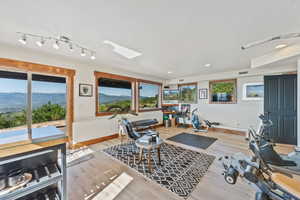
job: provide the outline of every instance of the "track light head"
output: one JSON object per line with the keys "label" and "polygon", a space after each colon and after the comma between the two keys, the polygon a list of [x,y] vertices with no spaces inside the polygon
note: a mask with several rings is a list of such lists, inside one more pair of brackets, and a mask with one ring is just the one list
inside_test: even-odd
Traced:
{"label": "track light head", "polygon": [[95,52],[91,52],[91,57],[89,57],[93,60],[97,59],[96,58]]}
{"label": "track light head", "polygon": [[53,48],[55,49],[59,49],[60,48],[59,43],[59,41],[57,39],[54,44],[53,42]]}
{"label": "track light head", "polygon": [[45,41],[43,37],[41,37],[41,40],[37,41],[36,40],[36,44],[40,47],[42,47],[45,43]]}
{"label": "track light head", "polygon": [[23,44],[25,45],[27,43],[27,39],[26,34],[23,34],[22,36],[18,41]]}
{"label": "track light head", "polygon": [[74,51],[73,44],[71,43],[69,43],[69,49],[72,53]]}
{"label": "track light head", "polygon": [[83,47],[81,50],[81,54],[80,55],[82,56],[86,56],[85,49]]}

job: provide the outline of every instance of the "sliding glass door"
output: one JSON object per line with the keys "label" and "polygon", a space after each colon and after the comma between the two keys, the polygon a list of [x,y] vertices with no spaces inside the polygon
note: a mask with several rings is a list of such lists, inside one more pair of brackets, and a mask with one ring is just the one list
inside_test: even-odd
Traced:
{"label": "sliding glass door", "polygon": [[0,146],[15,143],[17,144],[35,141],[42,141],[46,139],[64,136],[66,131],[67,91],[66,77],[51,76],[42,74],[33,74],[29,72],[0,71]]}
{"label": "sliding glass door", "polygon": [[28,97],[27,92],[27,74],[25,73],[5,71],[0,71],[0,145],[10,143],[29,140],[28,134],[27,119],[27,101]]}
{"label": "sliding glass door", "polygon": [[38,139],[44,137],[55,137],[58,135],[64,134],[66,126],[66,89],[66,78],[62,77],[49,76],[37,74],[32,74],[32,90],[31,94],[32,102],[32,137],[34,139]]}

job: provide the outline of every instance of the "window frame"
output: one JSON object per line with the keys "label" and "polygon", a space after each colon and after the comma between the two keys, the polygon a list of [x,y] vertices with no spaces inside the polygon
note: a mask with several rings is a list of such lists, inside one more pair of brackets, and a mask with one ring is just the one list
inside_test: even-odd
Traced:
{"label": "window frame", "polygon": [[[196,82],[190,82],[192,83],[188,83],[178,84],[179,96],[179,100],[177,101],[181,104],[197,104],[198,102],[198,83]],[[195,85],[196,89],[196,98],[195,102],[185,102],[181,101],[181,96],[180,87],[185,86],[189,86],[191,85]]]}
{"label": "window frame", "polygon": [[[215,80],[209,81],[209,104],[237,104],[237,79],[225,79],[221,80]],[[230,82],[234,83],[233,97],[232,101],[228,102],[216,102],[212,101],[212,94],[213,96],[212,90],[212,86],[214,83],[218,83],[220,82]]]}
{"label": "window frame", "polygon": [[113,112],[99,112],[99,95],[98,88],[99,90],[98,80],[101,78],[106,78],[118,80],[127,81],[131,83],[132,85],[132,92],[131,90],[132,98],[132,103],[131,107],[133,108],[132,111],[135,112],[136,112],[136,91],[135,93],[136,87],[136,79],[130,77],[113,74],[103,72],[99,72],[95,71],[94,73],[95,79],[95,99],[96,97],[95,108],[96,108],[95,113],[96,116],[108,116],[113,114]]}
{"label": "window frame", "polygon": [[[47,65],[28,62],[10,59],[4,58],[0,58],[0,69],[9,71],[25,73],[31,77],[27,77],[27,93],[30,91],[31,95],[31,79],[32,74],[39,74],[43,75],[65,77],[66,79],[66,96],[67,94],[66,101],[67,105],[66,106],[67,111],[66,116],[66,125],[67,127],[66,136],[71,148],[72,147],[73,137],[73,132],[74,110],[74,78],[76,71],[72,69],[68,69],[66,68]],[[22,140],[21,142],[9,143],[1,146],[0,148],[4,147],[4,148],[13,146],[21,144],[25,144]],[[26,125],[28,126],[29,121],[31,123],[29,128],[31,128],[32,123],[31,120],[31,114],[29,119],[27,117],[27,121]],[[31,133],[28,133],[30,143],[34,143]],[[29,99],[32,100],[30,95],[28,95],[27,100]],[[47,140],[47,138],[43,138],[43,140]],[[28,84],[30,84],[30,87],[28,87]]]}
{"label": "window frame", "polygon": [[[157,111],[162,110],[162,83],[146,80],[138,79],[137,82],[137,96],[136,94],[137,98],[137,106],[136,104],[138,112],[144,112]],[[140,84],[142,83],[156,85],[160,86],[159,87],[159,89],[158,96],[159,94],[158,101],[159,107],[157,108],[141,109],[139,105],[140,93]]]}

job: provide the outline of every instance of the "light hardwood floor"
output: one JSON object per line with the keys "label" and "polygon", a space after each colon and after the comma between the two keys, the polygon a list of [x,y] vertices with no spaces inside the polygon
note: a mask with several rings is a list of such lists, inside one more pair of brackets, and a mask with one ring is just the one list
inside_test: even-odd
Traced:
{"label": "light hardwood floor", "polygon": [[[175,194],[167,190],[156,183],[145,178],[134,170],[111,158],[100,150],[120,143],[120,139],[114,139],[105,142],[90,146],[91,149],[95,151],[93,159],[72,167],[68,169],[68,194],[70,200],[82,200],[92,193],[100,191],[110,183],[117,176],[124,172],[133,177],[133,181],[114,199],[119,200],[167,200],[172,199],[177,200],[182,199]],[[235,200],[250,200],[254,199],[254,190],[244,182],[239,179],[237,184],[232,186],[225,183],[222,173],[222,168],[218,158],[224,155],[229,155],[238,152],[248,153],[248,145],[243,136],[216,132],[211,132],[207,133],[195,133],[217,138],[219,139],[207,149],[204,150],[168,141],[167,142],[173,144],[196,151],[203,152],[216,156],[215,160],[205,175],[187,200],[222,200],[226,199]],[[168,138],[173,136],[182,132],[187,132],[192,133],[192,129],[172,128],[159,128],[158,130],[162,138]],[[283,146],[279,148],[282,153],[290,152],[292,148]]]}

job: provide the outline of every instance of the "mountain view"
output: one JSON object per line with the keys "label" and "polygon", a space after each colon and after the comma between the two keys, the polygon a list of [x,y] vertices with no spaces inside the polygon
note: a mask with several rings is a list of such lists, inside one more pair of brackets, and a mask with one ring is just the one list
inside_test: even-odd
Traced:
{"label": "mountain view", "polygon": [[[27,100],[27,95],[23,93],[0,93],[0,113],[18,112],[23,110],[26,108]],[[33,109],[35,109],[41,106],[50,102],[53,104],[57,104],[63,106],[61,107],[65,107],[66,103],[66,95],[62,93],[53,93],[49,94],[45,93],[33,93],[32,96],[32,105]]]}
{"label": "mountain view", "polygon": [[[27,97],[26,94],[22,93],[0,93],[0,113],[20,112],[26,108]],[[32,105],[33,109],[36,109],[49,102],[51,102],[51,104],[57,104],[63,107],[67,106],[66,105],[66,95],[62,93],[33,93],[32,96]],[[131,96],[127,96],[121,95],[122,96],[102,94],[102,92],[99,96],[102,105],[103,104],[109,104],[118,102],[127,101],[126,102],[131,100]],[[150,98],[148,97],[141,97],[142,100],[146,100]]]}
{"label": "mountain view", "polygon": [[109,95],[100,93],[99,96],[101,103],[106,104],[118,101],[122,101],[131,100],[131,96],[119,95],[121,96],[113,95]]}
{"label": "mountain view", "polygon": [[[60,120],[64,120],[66,115],[66,95],[63,93],[32,93],[32,120],[33,124]],[[23,126],[26,124],[26,118],[27,96],[25,93],[10,93],[0,92],[0,130],[8,128]],[[105,112],[112,106],[119,106],[123,108],[127,108],[131,106],[131,96],[121,95],[110,95],[101,93],[99,95],[100,101],[99,112]],[[141,96],[139,103],[140,108],[153,108],[157,107],[157,97],[147,97]]]}
{"label": "mountain view", "polygon": [[[27,100],[25,99],[27,98],[26,94],[22,93],[0,93],[0,113],[19,112],[25,109]],[[32,105],[33,109],[34,109],[38,108],[47,103],[50,102],[53,104],[57,104],[63,107],[67,106],[66,105],[66,95],[61,93],[33,93],[32,96]],[[100,99],[102,104],[107,104],[115,102],[131,100],[131,96],[119,96],[115,95],[99,94]]]}

